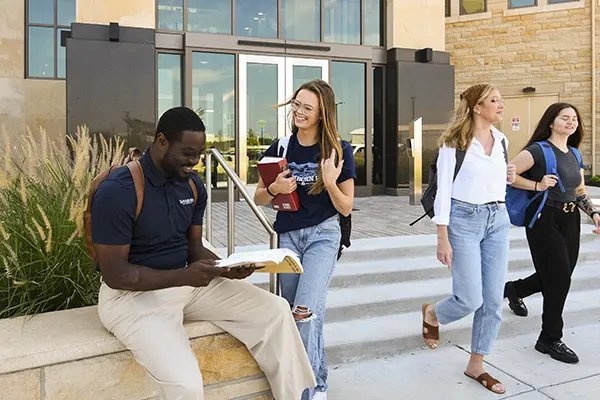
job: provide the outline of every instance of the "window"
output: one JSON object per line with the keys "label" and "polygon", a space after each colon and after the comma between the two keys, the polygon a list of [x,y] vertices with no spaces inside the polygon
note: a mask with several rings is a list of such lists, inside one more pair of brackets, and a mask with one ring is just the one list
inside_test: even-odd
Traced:
{"label": "window", "polygon": [[158,25],[158,29],[166,30],[181,31],[184,29],[184,13],[183,0],[158,0],[157,3]]}
{"label": "window", "polygon": [[486,11],[486,0],[460,0],[460,15],[465,15],[470,14],[481,13]]}
{"label": "window", "polygon": [[548,4],[554,4],[565,3],[570,2],[579,1],[581,0],[548,0]]}
{"label": "window", "polygon": [[383,42],[381,33],[382,29],[382,20],[383,22],[382,12],[383,8],[380,0],[364,0],[364,44],[374,46],[382,46]]}
{"label": "window", "polygon": [[277,38],[278,16],[277,0],[236,0],[236,35],[256,37],[273,38]]}
{"label": "window", "polygon": [[321,13],[321,0],[282,0],[282,15],[283,25],[282,34],[283,38],[291,40],[316,41],[320,41],[321,31],[320,27]]}
{"label": "window", "polygon": [[199,32],[219,34],[232,34],[231,17],[231,4],[230,0],[187,0],[188,8],[188,22],[187,30],[191,32]]}
{"label": "window", "polygon": [[330,0],[325,2],[324,7],[324,24],[325,28],[324,37],[325,42],[352,44],[360,44],[360,30],[361,0]]}
{"label": "window", "polygon": [[[192,59],[192,80],[191,85],[192,107],[202,119],[206,127],[206,148],[217,148],[224,156],[231,168],[235,169],[235,59],[234,54],[226,54],[203,52],[193,52]],[[213,188],[225,187],[227,183],[227,177],[222,167],[217,165],[214,158],[212,183]],[[205,176],[205,160],[204,156],[195,169],[200,176]]]}
{"label": "window", "polygon": [[450,17],[451,15],[451,0],[445,0],[445,15],[446,17]]}
{"label": "window", "polygon": [[509,0],[509,8],[519,8],[535,6],[537,5],[537,0]]}
{"label": "window", "polygon": [[366,185],[366,153],[365,149],[366,99],[366,66],[362,63],[333,61],[331,64],[331,85],[335,94],[338,130],[342,139],[346,140],[351,143],[355,159],[355,163],[357,176],[356,183],[357,187]]}
{"label": "window", "polygon": [[75,21],[76,0],[27,0],[27,21],[26,32],[27,36],[26,77],[32,78],[64,79],[66,75],[65,49],[60,46],[60,31],[70,30],[70,24]]}
{"label": "window", "polygon": [[171,108],[183,105],[182,88],[182,64],[183,56],[179,54],[158,53],[158,100],[157,104],[158,108],[158,119],[166,111]]}

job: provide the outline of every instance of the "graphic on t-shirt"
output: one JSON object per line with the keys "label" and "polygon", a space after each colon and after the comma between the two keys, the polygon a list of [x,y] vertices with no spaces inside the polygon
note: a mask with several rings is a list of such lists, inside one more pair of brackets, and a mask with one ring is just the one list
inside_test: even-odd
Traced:
{"label": "graphic on t-shirt", "polygon": [[316,183],[318,175],[318,170],[319,164],[315,163],[296,164],[295,162],[288,163],[293,176],[296,178],[297,185],[304,186],[310,186]]}

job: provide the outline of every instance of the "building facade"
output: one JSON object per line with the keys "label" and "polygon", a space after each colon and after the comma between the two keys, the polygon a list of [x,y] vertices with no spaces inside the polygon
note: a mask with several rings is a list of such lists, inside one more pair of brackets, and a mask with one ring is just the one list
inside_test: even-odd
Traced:
{"label": "building facade", "polygon": [[[132,145],[146,146],[153,137],[156,120],[170,106],[185,105],[196,110],[206,123],[208,144],[219,149],[248,185],[257,183],[256,161],[271,142],[287,133],[286,109],[273,107],[284,102],[300,84],[314,78],[326,79],[335,89],[339,134],[353,146],[357,170],[357,194],[400,193],[408,184],[408,158],[406,146],[409,122],[418,116],[424,119],[425,166],[435,150],[435,142],[454,104],[454,71],[445,49],[444,4],[443,0],[229,0],[0,0],[0,122],[4,134],[14,146],[26,129],[43,128],[59,141],[85,123],[92,132],[122,136]],[[225,186],[225,176],[220,169],[216,186]]]}
{"label": "building facade", "polygon": [[510,156],[515,155],[528,140],[536,124],[548,105],[557,101],[572,103],[580,110],[586,131],[586,135],[582,150],[584,162],[588,166],[587,175],[600,174],[600,161],[598,157],[598,120],[599,94],[597,82],[600,78],[600,72],[597,68],[598,58],[597,46],[600,20],[598,0],[446,0],[446,47],[456,71],[455,78],[457,93],[474,83],[489,82],[498,85],[506,100],[503,123],[499,127],[511,141]]}

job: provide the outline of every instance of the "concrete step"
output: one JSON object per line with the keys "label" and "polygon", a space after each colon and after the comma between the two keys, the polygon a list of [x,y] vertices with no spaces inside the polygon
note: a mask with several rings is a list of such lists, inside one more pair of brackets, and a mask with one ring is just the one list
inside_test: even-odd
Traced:
{"label": "concrete step", "polygon": [[[327,317],[324,330],[328,358],[332,364],[391,355],[424,346],[420,331],[421,323],[420,305],[424,302],[432,302],[444,296],[437,295],[417,299],[413,298],[403,304],[404,310],[393,314],[333,322]],[[600,305],[597,300],[600,295],[600,272],[593,278],[586,277],[593,268],[598,269],[598,265],[594,263],[582,265],[575,275],[581,275],[580,279],[576,277],[565,308],[564,317],[566,327],[593,322],[600,322]],[[525,300],[529,310],[529,315],[526,319],[514,315],[506,305],[503,311],[503,322],[500,332],[500,337],[508,337],[526,333],[539,332],[541,321],[542,299],[541,295],[535,295]],[[454,323],[441,327],[441,343],[468,343],[471,336],[472,315]],[[517,276],[509,276],[510,280]]]}

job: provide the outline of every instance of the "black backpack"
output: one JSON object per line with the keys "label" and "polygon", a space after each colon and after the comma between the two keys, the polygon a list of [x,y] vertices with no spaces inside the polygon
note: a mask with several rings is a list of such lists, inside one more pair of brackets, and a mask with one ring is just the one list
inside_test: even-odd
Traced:
{"label": "black backpack", "polygon": [[[437,193],[437,162],[439,154],[438,150],[433,159],[430,168],[428,182],[428,186],[423,193],[421,199],[421,203],[425,212],[421,217],[409,224],[409,226],[412,226],[418,222],[426,216],[433,218],[434,216],[434,207],[435,197]],[[462,165],[466,154],[466,150],[459,150],[457,149],[455,154],[456,156],[456,164],[455,166],[453,180],[455,180]],[[505,160],[507,160],[507,151],[505,138],[502,142],[504,152]]]}
{"label": "black backpack", "polygon": [[[339,260],[342,254],[343,248],[345,247],[347,248],[351,246],[351,242],[350,240],[352,225],[351,218],[351,214],[346,217],[339,213],[339,222],[341,230],[341,235],[340,246],[339,246],[337,259]],[[289,136],[278,139],[278,156],[285,158],[287,154],[287,149],[289,142]]]}

